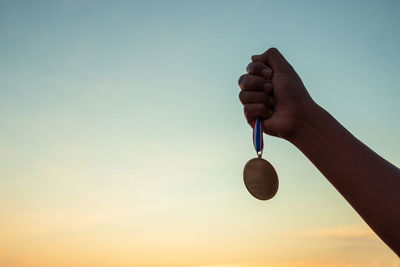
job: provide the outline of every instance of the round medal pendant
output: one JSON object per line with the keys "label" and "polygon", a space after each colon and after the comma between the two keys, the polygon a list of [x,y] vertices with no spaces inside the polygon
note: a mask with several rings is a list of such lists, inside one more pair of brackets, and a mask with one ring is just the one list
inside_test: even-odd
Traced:
{"label": "round medal pendant", "polygon": [[248,161],[245,166],[243,172],[243,176],[245,185],[251,195],[260,200],[267,200],[273,197],[277,192],[279,184],[277,173],[273,167],[269,162],[265,160],[260,157],[254,158]]}

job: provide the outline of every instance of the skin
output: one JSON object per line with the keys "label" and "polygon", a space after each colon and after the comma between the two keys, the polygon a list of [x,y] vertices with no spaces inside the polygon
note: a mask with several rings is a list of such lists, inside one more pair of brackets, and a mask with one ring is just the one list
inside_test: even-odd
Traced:
{"label": "skin", "polygon": [[242,75],[239,79],[240,92],[239,97],[244,107],[244,114],[250,126],[259,117],[261,117],[265,133],[285,139],[292,143],[310,160],[349,203],[380,238],[400,257],[400,169],[385,160],[357,139],[348,131],[325,110],[313,101],[297,73],[276,48],[270,48],[264,54],[252,56],[252,61],[246,68],[247,74]]}

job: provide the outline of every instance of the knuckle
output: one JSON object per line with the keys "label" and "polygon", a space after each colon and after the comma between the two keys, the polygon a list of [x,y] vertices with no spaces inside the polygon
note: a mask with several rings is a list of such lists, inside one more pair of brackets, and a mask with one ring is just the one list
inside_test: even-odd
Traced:
{"label": "knuckle", "polygon": [[245,104],[243,108],[244,110],[244,112],[247,116],[250,112],[250,105],[249,104]]}
{"label": "knuckle", "polygon": [[257,114],[257,110],[255,109],[254,104],[245,104],[244,107],[244,111],[246,118],[250,118],[250,119],[256,115]]}
{"label": "knuckle", "polygon": [[267,66],[262,62],[255,62],[255,66],[259,69],[267,68]]}
{"label": "knuckle", "polygon": [[251,91],[246,94],[246,98],[244,99],[246,102],[250,102],[256,104],[258,103],[263,104],[267,102],[268,100],[268,95],[262,92],[251,92]]}
{"label": "knuckle", "polygon": [[251,69],[251,64],[253,63],[249,63],[246,68],[246,72],[249,73],[250,73]]}
{"label": "knuckle", "polygon": [[248,64],[246,68],[246,72],[249,73],[253,73],[255,68],[256,64],[255,62],[252,62]]}
{"label": "knuckle", "polygon": [[240,91],[239,94],[239,98],[242,103],[244,103],[244,100],[245,102],[247,92],[245,91]]}
{"label": "knuckle", "polygon": [[247,74],[244,74],[240,76],[238,81],[239,87],[240,85],[241,89],[246,80]]}
{"label": "knuckle", "polygon": [[268,49],[267,52],[271,53],[275,53],[279,51],[278,50],[276,47],[272,47]]}
{"label": "knuckle", "polygon": [[271,69],[263,63],[261,62],[252,62],[250,63],[249,63],[246,69],[247,73],[249,74],[260,75],[262,70],[265,69],[269,69],[267,70]]}
{"label": "knuckle", "polygon": [[240,87],[243,89],[251,89],[254,85],[253,76],[248,74],[244,74],[240,84]]}
{"label": "knuckle", "polygon": [[246,113],[244,113],[246,119],[248,122],[252,122],[253,121],[255,116],[249,113],[244,112]]}

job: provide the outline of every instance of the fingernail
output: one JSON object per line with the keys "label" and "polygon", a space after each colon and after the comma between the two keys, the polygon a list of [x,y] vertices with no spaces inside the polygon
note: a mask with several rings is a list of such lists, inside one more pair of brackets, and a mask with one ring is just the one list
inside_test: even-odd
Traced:
{"label": "fingernail", "polygon": [[269,83],[264,83],[264,88],[266,91],[268,93],[272,91],[272,85]]}
{"label": "fingernail", "polygon": [[263,69],[261,72],[262,77],[267,78],[271,78],[272,73],[271,70],[267,69]]}

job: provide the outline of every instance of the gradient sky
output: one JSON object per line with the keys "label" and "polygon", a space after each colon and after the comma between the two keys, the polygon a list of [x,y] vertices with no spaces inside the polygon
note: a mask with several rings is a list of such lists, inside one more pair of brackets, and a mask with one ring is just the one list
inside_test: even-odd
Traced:
{"label": "gradient sky", "polygon": [[400,3],[396,1],[23,1],[0,1],[0,266],[10,267],[91,266],[220,266],[229,267],[246,266],[400,266],[396,255],[377,238],[347,203],[301,153],[286,141],[265,136],[265,156],[275,167],[280,177],[280,189],[273,199],[263,202],[251,197],[242,183],[242,170],[247,160],[255,156],[251,141],[251,129],[245,122],[238,96],[237,80],[254,54],[260,53],[272,46],[278,47],[299,73],[313,98],[366,144],[395,165],[400,166],[399,132],[400,66]]}

